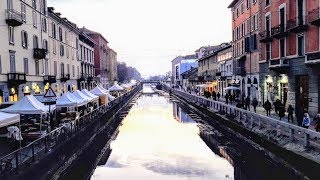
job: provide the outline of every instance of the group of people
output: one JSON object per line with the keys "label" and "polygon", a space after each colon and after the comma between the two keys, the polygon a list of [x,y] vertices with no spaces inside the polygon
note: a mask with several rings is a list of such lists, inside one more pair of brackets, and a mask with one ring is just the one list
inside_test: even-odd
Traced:
{"label": "group of people", "polygon": [[212,93],[209,91],[205,90],[204,93],[204,97],[208,98],[212,98],[210,97],[214,98],[212,99],[216,101],[217,99],[219,101],[221,96],[220,92],[216,93],[214,90]]}

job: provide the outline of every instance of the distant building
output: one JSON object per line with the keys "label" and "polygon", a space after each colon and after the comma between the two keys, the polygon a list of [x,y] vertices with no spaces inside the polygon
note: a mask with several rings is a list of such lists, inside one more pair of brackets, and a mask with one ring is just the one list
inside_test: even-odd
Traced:
{"label": "distant building", "polygon": [[221,46],[221,49],[217,50],[217,62],[219,63],[218,68],[218,72],[216,73],[216,77],[218,81],[218,85],[217,91],[220,92],[220,93],[223,97],[225,93],[225,88],[231,86],[235,86],[235,79],[236,77],[234,75],[235,70],[234,69],[235,65],[234,61],[235,62],[232,55],[232,48],[231,44],[227,43],[226,43]]}
{"label": "distant building", "polygon": [[178,86],[182,86],[182,78],[181,74],[193,68],[198,66],[197,61],[197,56],[195,55],[189,55],[185,56],[179,56],[172,60],[172,81],[173,85]]}

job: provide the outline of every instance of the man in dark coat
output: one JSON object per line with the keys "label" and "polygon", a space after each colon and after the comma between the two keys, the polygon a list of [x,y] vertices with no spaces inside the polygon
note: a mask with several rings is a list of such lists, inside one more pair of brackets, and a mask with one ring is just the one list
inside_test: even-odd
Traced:
{"label": "man in dark coat", "polygon": [[268,100],[263,104],[265,105],[263,105],[267,113],[267,116],[270,116],[271,106],[272,106],[269,100]]}
{"label": "man in dark coat", "polygon": [[250,103],[251,101],[249,96],[247,96],[245,100],[246,110],[247,108],[250,112]]}
{"label": "man in dark coat", "polygon": [[255,114],[256,112],[256,107],[258,106],[258,102],[256,98],[254,98],[252,102],[252,103],[254,110]]}

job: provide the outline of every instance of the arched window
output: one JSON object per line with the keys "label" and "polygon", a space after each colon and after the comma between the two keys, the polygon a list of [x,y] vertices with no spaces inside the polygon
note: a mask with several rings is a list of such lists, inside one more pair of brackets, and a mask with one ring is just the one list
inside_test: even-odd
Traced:
{"label": "arched window", "polygon": [[258,82],[257,78],[254,78],[253,84],[258,84]]}

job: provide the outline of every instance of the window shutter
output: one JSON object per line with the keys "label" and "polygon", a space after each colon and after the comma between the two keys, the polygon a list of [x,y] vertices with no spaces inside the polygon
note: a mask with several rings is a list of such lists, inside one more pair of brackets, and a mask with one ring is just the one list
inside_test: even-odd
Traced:
{"label": "window shutter", "polygon": [[24,38],[25,40],[24,36],[24,33],[25,32],[21,31],[21,37],[22,47],[24,47]]}

